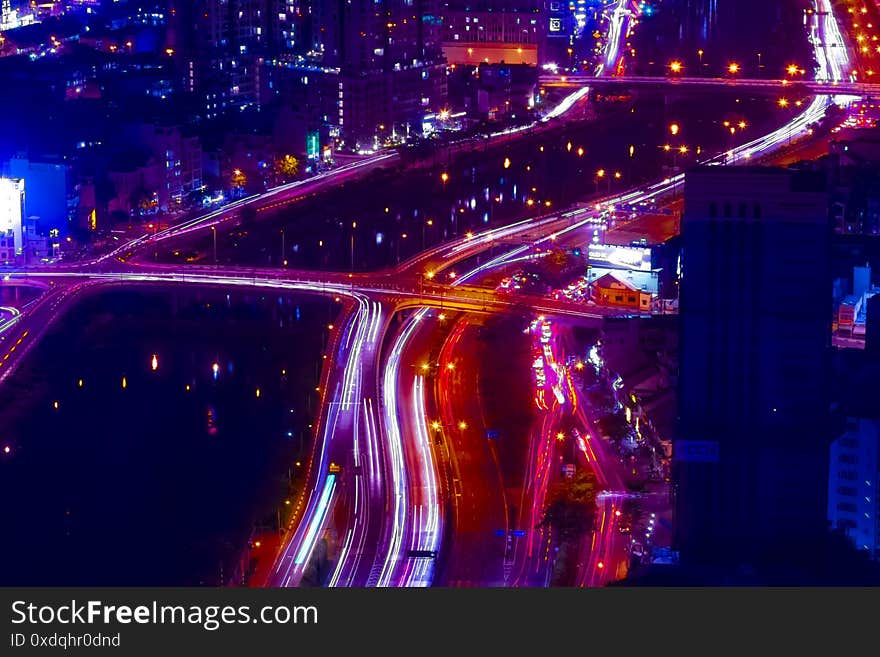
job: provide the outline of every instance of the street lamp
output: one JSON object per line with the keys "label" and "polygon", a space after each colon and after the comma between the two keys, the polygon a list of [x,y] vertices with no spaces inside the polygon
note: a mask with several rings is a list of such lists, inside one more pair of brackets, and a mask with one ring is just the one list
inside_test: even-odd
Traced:
{"label": "street lamp", "polygon": [[732,75],[736,75],[739,71],[739,66],[737,63],[733,62],[728,65],[727,71]]}
{"label": "street lamp", "polygon": [[425,250],[426,246],[426,227],[433,226],[433,219],[427,219],[422,225],[422,250]]}
{"label": "street lamp", "polygon": [[211,228],[213,236],[213,252],[215,268],[218,264],[217,249],[217,230],[215,225],[212,225]]}
{"label": "street lamp", "polygon": [[357,222],[353,220],[352,225],[352,231],[350,237],[350,270],[353,274],[354,264],[355,235],[355,230],[357,226]]}
{"label": "street lamp", "polygon": [[704,52],[704,50],[703,49],[699,49],[697,52],[699,60],[700,67],[702,68],[702,59]]}
{"label": "street lamp", "polygon": [[670,63],[669,68],[672,73],[677,74],[681,72],[682,68],[682,62],[675,60]]}
{"label": "street lamp", "polygon": [[281,255],[282,267],[286,265],[286,259],[285,255],[286,251],[285,244],[285,228],[280,229],[281,239]]}

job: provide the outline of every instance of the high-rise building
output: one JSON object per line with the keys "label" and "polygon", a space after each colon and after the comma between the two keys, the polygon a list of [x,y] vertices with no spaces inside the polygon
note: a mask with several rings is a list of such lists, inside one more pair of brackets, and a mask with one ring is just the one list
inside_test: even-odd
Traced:
{"label": "high-rise building", "polygon": [[446,80],[439,33],[441,21],[438,0],[311,0],[304,10],[303,45],[298,55],[267,68],[267,74],[273,77],[268,86],[299,115],[307,113],[302,119],[312,124],[308,129],[321,128],[347,145],[368,148],[394,134],[404,134],[414,128],[420,130],[424,116],[444,108]]}
{"label": "high-rise building", "polygon": [[257,103],[259,91],[259,73],[261,64],[270,47],[269,28],[279,17],[270,10],[276,7],[277,0],[170,0],[167,43],[168,53],[175,58],[179,82],[184,91],[195,95],[200,99],[201,115],[206,118],[213,118],[235,108],[239,109]]}
{"label": "high-rise building", "polygon": [[675,541],[684,561],[723,564],[751,563],[801,546],[825,534],[829,412],[831,286],[828,199],[821,174],[772,168],[708,167],[687,172],[682,234],[682,263],[680,309],[681,343],[678,427],[674,445]]}
{"label": "high-rise building", "polygon": [[75,214],[77,202],[70,166],[64,159],[55,157],[33,158],[23,154],[19,154],[9,160],[8,170],[11,177],[24,180],[27,191],[25,199],[25,216],[35,218],[37,230],[41,233],[48,234],[53,231],[61,235],[67,235],[71,226],[72,218]]}
{"label": "high-rise building", "polygon": [[444,54],[450,63],[465,65],[479,65],[485,63],[496,63],[537,65],[541,60],[543,44],[547,34],[546,6],[543,0],[481,0],[474,2],[467,0],[449,0],[444,9],[444,20],[442,37]]}
{"label": "high-rise building", "polygon": [[0,178],[0,263],[13,263],[17,257],[23,254],[25,191],[25,183],[23,179]]}
{"label": "high-rise building", "polygon": [[845,532],[857,549],[865,552],[873,559],[880,558],[880,524],[877,519],[880,508],[880,499],[877,494],[877,488],[880,483],[880,457],[878,453],[880,434],[880,420],[864,418],[848,418],[846,432],[833,442],[830,449],[828,500],[828,518],[831,525]]}

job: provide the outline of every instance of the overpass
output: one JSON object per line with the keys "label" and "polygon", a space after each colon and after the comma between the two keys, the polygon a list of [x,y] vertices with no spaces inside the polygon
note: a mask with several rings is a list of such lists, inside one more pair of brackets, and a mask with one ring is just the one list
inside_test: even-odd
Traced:
{"label": "overpass", "polygon": [[753,91],[770,93],[811,94],[825,94],[867,97],[880,97],[880,83],[871,83],[840,80],[763,79],[726,77],[644,76],[620,76],[592,77],[586,74],[544,74],[539,76],[539,84],[543,87],[577,88],[584,87],[607,90],[619,89],[624,90],[643,88],[651,89],[704,91],[711,89],[723,89]]}
{"label": "overpass", "polygon": [[454,285],[420,280],[360,276],[357,281],[346,273],[316,272],[300,276],[288,274],[282,270],[229,268],[210,271],[187,272],[139,269],[125,272],[101,273],[78,270],[12,273],[4,277],[1,284],[12,286],[27,285],[50,280],[55,288],[66,287],[59,282],[103,284],[128,284],[191,285],[265,289],[326,295],[359,296],[381,303],[397,311],[423,307],[482,313],[523,313],[551,315],[597,326],[609,317],[648,317],[652,314],[526,294],[510,294],[479,286]]}

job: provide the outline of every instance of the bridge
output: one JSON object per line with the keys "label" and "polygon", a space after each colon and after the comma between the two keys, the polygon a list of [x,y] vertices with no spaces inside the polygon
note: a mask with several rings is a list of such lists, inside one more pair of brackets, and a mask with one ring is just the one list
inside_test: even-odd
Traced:
{"label": "bridge", "polygon": [[729,89],[735,91],[741,90],[774,93],[840,95],[867,97],[880,97],[880,83],[856,82],[852,81],[783,79],[763,79],[728,77],[643,76],[620,76],[593,77],[586,74],[544,74],[539,76],[539,84],[543,87],[576,88],[588,86],[597,89],[631,89],[644,88],[684,90]]}
{"label": "bridge", "polygon": [[183,272],[166,269],[140,268],[126,272],[103,273],[78,270],[14,273],[4,277],[2,284],[10,286],[30,285],[53,281],[48,287],[63,287],[70,283],[112,284],[166,284],[212,286],[231,288],[275,289],[282,291],[296,291],[325,295],[359,296],[380,302],[398,310],[424,307],[481,313],[513,313],[545,314],[598,326],[608,317],[633,316],[649,317],[650,313],[528,294],[511,294],[484,287],[456,285],[387,276],[359,276],[355,278],[343,273],[323,272],[286,272],[282,270],[231,268]]}

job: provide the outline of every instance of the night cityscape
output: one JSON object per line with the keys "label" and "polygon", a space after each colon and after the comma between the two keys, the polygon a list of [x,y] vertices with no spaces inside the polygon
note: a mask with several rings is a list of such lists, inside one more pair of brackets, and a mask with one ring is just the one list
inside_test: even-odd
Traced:
{"label": "night cityscape", "polygon": [[623,587],[880,586],[880,0],[0,0],[0,367],[0,587]]}

